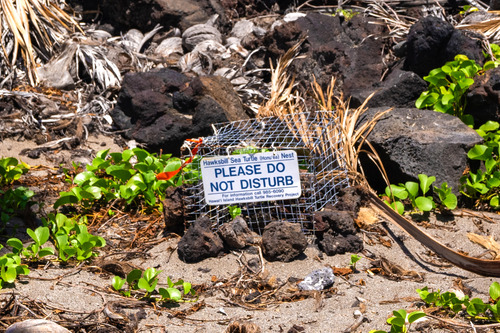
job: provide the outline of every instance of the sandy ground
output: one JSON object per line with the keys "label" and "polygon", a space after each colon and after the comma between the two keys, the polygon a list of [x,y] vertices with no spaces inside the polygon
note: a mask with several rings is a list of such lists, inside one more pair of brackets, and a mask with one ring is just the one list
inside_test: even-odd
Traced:
{"label": "sandy ground", "polygon": [[[237,289],[229,287],[227,281],[258,279],[258,276],[242,276],[243,263],[255,258],[261,259],[255,248],[229,253],[194,264],[187,264],[180,261],[175,250],[178,238],[159,239],[154,247],[143,253],[126,250],[120,254],[105,258],[124,262],[144,268],[152,267],[161,270],[159,287],[165,287],[168,275],[174,280],[181,278],[196,285],[203,285],[204,289],[197,303],[187,303],[171,308],[155,308],[138,304],[132,306],[135,312],[145,309],[145,316],[138,321],[137,332],[224,332],[233,321],[254,323],[260,327],[262,332],[302,332],[344,332],[357,321],[354,315],[355,310],[362,310],[365,321],[354,332],[368,332],[372,329],[391,329],[385,322],[394,310],[402,309],[415,310],[420,304],[415,290],[427,286],[431,289],[444,291],[454,288],[454,284],[461,280],[466,288],[470,288],[473,297],[479,297],[487,301],[489,284],[500,279],[479,276],[447,264],[392,224],[381,223],[379,227],[389,233],[383,238],[390,247],[385,246],[379,241],[369,244],[375,235],[369,232],[362,232],[366,243],[362,258],[357,265],[357,271],[346,278],[337,277],[333,288],[326,292],[318,293],[300,301],[276,303],[263,310],[250,309],[251,304],[243,306],[237,304],[238,297],[231,296]],[[62,268],[56,263],[41,267],[33,267],[29,276],[20,278],[13,287],[3,289],[0,298],[4,303],[14,293],[19,301],[36,301],[43,305],[46,318],[56,320],[67,319],[61,324],[71,327],[71,323],[96,321],[110,323],[105,313],[106,304],[125,299],[110,289],[113,275],[102,270],[95,261],[89,265]],[[467,239],[467,233],[472,232],[487,236],[500,234],[500,216],[492,213],[473,213],[456,211],[454,216],[445,218],[433,215],[421,227],[448,246],[475,256],[483,254],[485,250]],[[283,286],[278,292],[284,291],[314,270],[327,266],[348,267],[350,254],[329,257],[321,253],[314,245],[310,245],[304,256],[290,263],[264,261],[264,268],[258,267],[278,286],[289,280],[289,285]],[[370,274],[371,262],[383,257],[407,270],[417,272],[417,279],[402,279],[392,280],[377,274]],[[473,332],[474,328],[462,328],[451,325],[440,329],[437,320],[430,320],[415,326],[412,330],[424,332]],[[34,147],[32,143],[5,140],[0,145],[0,156],[18,156],[21,149]],[[117,151],[122,150],[107,137],[95,137],[83,148],[92,152],[109,147]],[[57,151],[34,160],[22,157],[28,164],[54,166]],[[204,303],[203,307],[182,319],[174,315],[173,311],[186,309]],[[63,164],[71,160],[71,152],[60,151]],[[103,229],[103,237],[113,231]],[[495,332],[491,329],[482,332]]]}

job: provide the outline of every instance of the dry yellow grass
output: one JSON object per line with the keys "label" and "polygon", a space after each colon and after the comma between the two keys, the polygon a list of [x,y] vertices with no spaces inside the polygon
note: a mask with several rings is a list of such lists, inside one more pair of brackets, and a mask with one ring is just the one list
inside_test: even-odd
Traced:
{"label": "dry yellow grass", "polygon": [[[313,95],[318,102],[318,109],[325,111],[321,117],[317,117],[315,127],[304,123],[312,120],[305,118],[302,112],[304,111],[303,99],[294,89],[294,78],[288,74],[288,67],[298,55],[302,41],[300,41],[279,59],[276,67],[271,66],[271,91],[270,98],[259,108],[258,117],[274,116],[287,121],[291,119],[294,124],[287,124],[294,136],[299,136],[306,145],[312,145],[311,133],[307,133],[299,129],[310,128],[317,128],[317,137],[322,138],[318,147],[312,148],[323,154],[332,154],[337,157],[340,162],[346,162],[341,167],[347,169],[350,180],[354,183],[367,183],[359,158],[361,154],[365,154],[372,160],[379,170],[385,181],[389,184],[388,178],[379,156],[367,138],[377,122],[388,110],[379,113],[371,119],[360,124],[361,117],[368,109],[366,105],[373,94],[368,97],[359,108],[349,108],[349,102],[342,95],[336,96],[334,92],[335,78],[331,78],[331,82],[325,93],[315,79],[311,85]],[[326,131],[326,136],[318,134]],[[337,140],[340,136],[341,140]]]}

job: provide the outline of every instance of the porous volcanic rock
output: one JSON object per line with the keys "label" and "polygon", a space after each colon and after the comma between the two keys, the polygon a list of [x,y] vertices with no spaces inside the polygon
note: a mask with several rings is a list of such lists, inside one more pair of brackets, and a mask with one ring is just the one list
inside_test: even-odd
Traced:
{"label": "porous volcanic rock", "polygon": [[206,136],[211,134],[211,124],[248,118],[239,99],[228,80],[218,76],[189,78],[185,75],[170,69],[161,69],[155,71],[125,74],[117,104],[110,114],[119,130],[124,130],[124,136],[140,143],[149,151],[158,152],[161,148],[165,153],[179,154],[179,150],[185,139]]}
{"label": "porous volcanic rock", "polygon": [[231,221],[222,225],[218,230],[218,234],[229,249],[240,249],[244,248],[249,245],[254,244],[258,242],[259,236],[254,232],[250,230],[245,220],[241,216],[237,216]]}
{"label": "porous volcanic rock", "polygon": [[178,247],[177,251],[180,259],[185,262],[190,263],[196,263],[210,257],[217,257],[224,247],[222,241],[218,235],[211,230],[211,223],[209,217],[202,217],[195,221],[178,243]]}
{"label": "porous volcanic rock", "polygon": [[166,189],[165,194],[165,198],[163,201],[163,207],[164,205],[163,213],[165,224],[165,232],[173,232],[179,234],[183,234],[185,226],[185,212],[184,205],[182,199],[184,187],[183,186],[175,187],[171,186]]}
{"label": "porous volcanic rock", "polygon": [[[381,158],[386,171],[392,184],[403,183],[409,180],[418,180],[418,173],[436,177],[435,185],[439,186],[443,181],[453,188],[454,193],[458,194],[460,179],[467,166],[467,153],[469,149],[483,141],[480,136],[456,117],[451,115],[428,110],[422,110],[414,108],[395,108],[384,115],[377,123],[367,138],[375,148]],[[385,185],[378,172],[369,161],[364,161],[364,169],[373,188],[380,192],[384,191]],[[380,108],[372,108],[366,112],[366,119],[370,119],[378,112],[386,109]]]}
{"label": "porous volcanic rock", "polygon": [[[342,254],[348,252],[356,253],[363,249],[363,241],[357,236],[355,234],[357,230],[354,223],[353,214],[356,214],[356,208],[353,210],[335,210],[328,209],[314,213],[314,218],[317,241],[320,249],[328,255]],[[356,190],[352,190],[350,194],[345,195],[340,198],[339,202],[343,202],[342,198],[346,198],[346,201],[351,201],[352,196],[360,198],[355,194]]]}
{"label": "porous volcanic rock", "polygon": [[380,38],[374,38],[382,33],[384,28],[379,25],[370,24],[363,15],[357,15],[347,22],[339,15],[333,16],[310,12],[304,17],[277,27],[266,35],[263,41],[268,50],[268,56],[275,60],[295,44],[303,37],[307,37],[302,47],[302,51],[306,53],[307,57],[295,60],[291,67],[293,72],[304,87],[309,89],[314,77],[324,87],[329,84],[332,76],[336,76],[338,87],[343,89],[345,95],[351,95],[355,91],[370,87],[379,80],[385,68],[381,56],[384,43]]}
{"label": "porous volcanic rock", "polygon": [[289,262],[304,252],[307,246],[307,238],[301,230],[299,223],[295,223],[274,221],[267,225],[264,229],[262,237],[263,256],[269,261],[278,261]]}
{"label": "porous volcanic rock", "polygon": [[323,233],[323,237],[319,242],[319,246],[322,251],[326,254],[330,256],[338,254],[343,254],[348,252],[353,253],[357,253],[363,249],[363,242],[358,236],[351,234],[345,236],[336,234],[332,230],[328,230],[324,235]]}
{"label": "porous volcanic rock", "polygon": [[385,106],[390,107],[414,107],[416,101],[422,92],[428,89],[428,83],[426,82],[414,72],[395,69],[389,74],[385,80],[381,82],[377,82],[372,86],[360,91],[355,91],[351,97],[351,106],[356,107],[360,105],[374,92],[376,92],[368,102],[367,107],[381,107]]}
{"label": "porous volcanic rock", "polygon": [[475,123],[475,127],[478,127],[489,120],[500,122],[500,68],[495,68],[485,72],[483,75],[479,75],[474,78],[475,82],[470,88],[467,94],[467,103],[465,113],[471,114],[474,118]]}
{"label": "porous volcanic rock", "polygon": [[477,61],[481,66],[484,62],[484,57],[482,53],[481,39],[468,37],[474,33],[455,29],[451,24],[440,19],[434,16],[427,16],[414,24],[411,28],[407,38],[406,55],[404,66],[404,70],[410,70],[422,77],[429,74],[430,71],[445,64],[445,62],[453,60],[457,54],[463,54]]}
{"label": "porous volcanic rock", "polygon": [[132,28],[136,28],[140,29],[144,32],[151,29],[158,24],[164,27],[178,27],[184,30],[196,24],[204,23],[209,19],[211,15],[219,14],[221,20],[225,22],[225,12],[219,1],[201,0],[101,0],[83,1],[83,10],[98,10],[103,15],[102,22],[112,24],[117,30],[117,32],[126,31]]}

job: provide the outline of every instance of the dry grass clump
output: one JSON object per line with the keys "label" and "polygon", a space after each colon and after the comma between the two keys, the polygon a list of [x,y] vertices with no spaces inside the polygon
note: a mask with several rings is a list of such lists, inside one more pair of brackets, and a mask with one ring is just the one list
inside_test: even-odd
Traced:
{"label": "dry grass clump", "polygon": [[62,41],[65,32],[72,32],[76,29],[80,29],[77,22],[58,5],[56,1],[52,0],[0,0],[0,28],[1,44],[3,51],[3,57],[5,62],[15,66],[18,56],[18,52],[20,52],[27,70],[27,73],[31,84],[36,84],[38,80],[36,72],[36,55],[42,54],[46,56],[51,53],[53,45]]}
{"label": "dry grass clump", "polygon": [[[312,146],[316,153],[333,155],[337,157],[341,167],[347,169],[349,177],[352,183],[367,183],[360,161],[360,155],[365,154],[372,160],[381,173],[385,181],[389,184],[388,178],[379,156],[372,145],[367,139],[377,122],[388,110],[379,113],[372,118],[363,122],[362,118],[367,110],[366,104],[374,94],[369,96],[358,108],[350,108],[349,103],[342,95],[334,95],[335,81],[333,77],[325,93],[316,80],[311,84],[312,93],[318,104],[318,111],[324,111],[321,116],[317,116],[313,119],[306,117],[303,112],[306,108],[302,97],[294,89],[294,78],[288,74],[288,69],[293,60],[297,58],[302,40],[280,57],[275,68],[271,65],[271,92],[270,97],[265,104],[260,107],[258,117],[275,116],[288,122],[291,118],[293,123],[288,125],[294,135],[299,137],[307,145]],[[316,133],[307,133],[302,129],[315,128]],[[319,145],[314,142],[313,136],[320,137]],[[305,123],[313,120],[315,127]]]}

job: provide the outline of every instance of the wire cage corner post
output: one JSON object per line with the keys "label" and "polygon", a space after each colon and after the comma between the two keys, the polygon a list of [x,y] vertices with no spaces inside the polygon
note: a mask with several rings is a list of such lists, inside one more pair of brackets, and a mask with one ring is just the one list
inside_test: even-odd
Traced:
{"label": "wire cage corner post", "polygon": [[[224,123],[214,125],[214,135],[204,138],[197,152],[202,157],[227,156],[235,153],[289,150],[294,150],[298,157],[302,194],[296,199],[242,203],[235,204],[241,208],[242,215],[251,229],[261,234],[265,226],[272,221],[287,221],[301,224],[302,230],[308,235],[314,234],[313,213],[322,209],[328,204],[336,205],[340,189],[349,186],[346,163],[341,143],[341,129],[332,112],[326,111],[317,111],[292,114],[281,117],[268,117]],[[218,206],[205,204],[202,180],[187,188],[183,198],[186,209],[188,224],[203,216],[208,216],[216,229],[231,219],[228,207],[223,205]]]}

